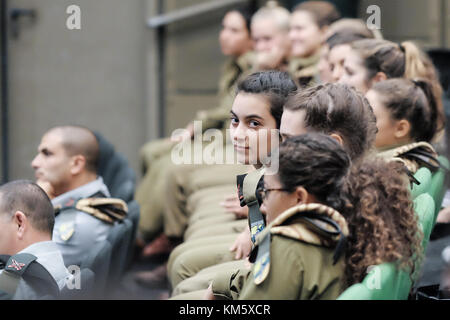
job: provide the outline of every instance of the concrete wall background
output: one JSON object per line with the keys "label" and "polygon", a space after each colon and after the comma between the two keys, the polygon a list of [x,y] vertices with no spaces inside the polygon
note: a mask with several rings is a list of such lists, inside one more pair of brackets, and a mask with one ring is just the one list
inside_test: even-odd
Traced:
{"label": "concrete wall background", "polygon": [[[10,178],[33,178],[33,173],[29,163],[34,156],[42,134],[50,127],[62,124],[78,124],[97,130],[107,137],[115,146],[129,158],[133,167],[137,169],[137,150],[145,141],[145,67],[145,46],[144,37],[147,30],[145,23],[144,1],[98,0],[94,1],[86,0],[9,0],[10,8],[33,8],[37,9],[38,19],[34,25],[23,26],[18,39],[9,39],[10,101]],[[75,3],[81,7],[81,30],[67,30],[66,25],[66,7]]]}
{"label": "concrete wall background", "polygon": [[[29,163],[34,156],[41,136],[49,127],[67,123],[79,124],[96,129],[106,136],[119,150],[125,154],[138,174],[140,166],[138,153],[141,146],[147,141],[157,137],[159,124],[156,31],[148,28],[145,23],[148,18],[157,14],[158,0],[38,0],[9,0],[9,7],[34,8],[38,10],[38,19],[34,25],[23,24],[18,40],[9,40],[10,62],[10,179],[34,178]],[[171,24],[167,30],[165,63],[166,90],[163,98],[166,106],[165,134],[169,134],[176,128],[184,127],[193,117],[196,111],[215,106],[218,78],[223,61],[217,38],[225,10]],[[358,10],[359,16],[366,20],[368,16],[365,11],[368,5],[376,4],[381,7],[382,32],[387,39],[398,41],[413,38],[426,47],[450,46],[450,0],[360,0]],[[68,15],[65,11],[70,4],[80,5],[82,12],[82,30],[70,31],[65,26]],[[165,13],[171,11],[210,0],[163,0]]]}

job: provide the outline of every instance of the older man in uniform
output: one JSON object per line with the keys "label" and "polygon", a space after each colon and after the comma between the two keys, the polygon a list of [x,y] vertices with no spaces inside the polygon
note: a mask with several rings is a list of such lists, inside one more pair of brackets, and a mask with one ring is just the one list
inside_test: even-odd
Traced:
{"label": "older man in uniform", "polygon": [[64,264],[63,258],[56,244],[51,239],[55,220],[53,208],[49,198],[39,186],[29,181],[14,181],[0,187],[0,254],[5,255],[0,257],[4,265],[0,275],[0,292],[8,294],[9,298],[21,300],[42,298],[43,292],[37,292],[33,286],[25,280],[25,275],[33,272],[37,269],[51,276],[45,286],[47,291],[47,285],[55,283],[56,291],[60,291],[73,276],[69,273]]}
{"label": "older man in uniform", "polygon": [[105,241],[112,225],[105,222],[85,212],[80,211],[73,207],[76,201],[82,198],[98,197],[110,197],[109,192],[101,177],[96,175],[99,149],[95,135],[88,129],[76,126],[62,126],[51,129],[44,135],[38,148],[38,153],[30,165],[34,168],[38,186],[42,186],[52,200],[53,207],[64,209],[55,217],[55,227],[53,233],[53,240],[61,251],[66,265],[80,265],[92,245],[98,242]]}

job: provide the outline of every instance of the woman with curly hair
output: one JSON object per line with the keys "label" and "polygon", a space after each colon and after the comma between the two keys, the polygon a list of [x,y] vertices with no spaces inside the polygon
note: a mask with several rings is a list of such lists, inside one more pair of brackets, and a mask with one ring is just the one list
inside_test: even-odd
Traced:
{"label": "woman with curly hair", "polygon": [[[347,153],[335,139],[323,134],[309,133],[287,139],[281,144],[279,152],[279,170],[276,175],[265,175],[264,186],[260,191],[263,202],[261,210],[266,216],[268,226],[258,238],[250,258],[254,264],[251,270],[246,271],[241,269],[232,275],[229,282],[213,282],[205,298],[246,299],[335,299],[346,287],[363,279],[369,266],[387,262],[398,262],[398,267],[412,273],[416,259],[421,255],[421,234],[403,173],[403,167],[397,162],[386,163],[382,159],[358,161],[353,167]],[[232,284],[221,288],[220,283]]]}
{"label": "woman with curly hair", "polygon": [[353,208],[344,212],[345,217],[349,226],[349,236],[347,240],[346,267],[346,277],[347,285],[351,285],[362,281],[367,274],[367,267],[389,262],[397,262],[398,268],[407,271],[413,276],[415,270],[415,266],[421,259],[422,254],[421,243],[423,235],[418,226],[418,220],[414,212],[409,190],[405,183],[404,167],[396,161],[387,163],[380,158],[353,166],[350,171],[347,186]]}

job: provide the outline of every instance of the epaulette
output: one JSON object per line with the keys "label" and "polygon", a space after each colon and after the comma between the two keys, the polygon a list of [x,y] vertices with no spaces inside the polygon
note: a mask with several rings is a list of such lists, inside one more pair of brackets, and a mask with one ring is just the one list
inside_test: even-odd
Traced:
{"label": "epaulette", "polygon": [[123,200],[115,198],[82,198],[77,200],[71,199],[67,201],[65,205],[56,207],[55,210],[55,215],[59,214],[63,211],[71,209],[75,209],[89,214],[98,219],[110,224],[114,224],[114,222],[118,221],[122,221],[126,217],[128,210],[127,204]]}
{"label": "epaulette", "polygon": [[45,268],[36,261],[37,257],[28,253],[18,253],[18,254],[11,256],[4,255],[0,256],[0,269],[4,269],[0,276],[0,299],[5,300],[5,299],[9,300],[13,298],[17,290],[20,280],[23,278],[28,285],[41,294],[40,298],[57,298],[59,295],[59,288],[55,280]]}
{"label": "epaulette", "polygon": [[272,235],[279,235],[307,243],[331,248],[335,248],[333,259],[333,265],[337,262],[342,255],[345,249],[346,242],[349,232],[347,223],[344,217],[337,211],[330,207],[323,205],[322,204],[304,204],[288,209],[275,219],[258,237],[253,250],[250,256],[250,261],[254,263],[253,276],[254,274],[254,283],[258,285],[264,281],[269,273],[270,269],[270,245]]}
{"label": "epaulette", "polygon": [[425,142],[416,142],[409,144],[405,145],[385,151],[379,153],[380,156],[390,161],[397,161],[403,163],[408,170],[413,174],[422,166],[429,168],[433,172],[437,171],[442,166],[437,158],[437,154],[434,149],[429,143]]}

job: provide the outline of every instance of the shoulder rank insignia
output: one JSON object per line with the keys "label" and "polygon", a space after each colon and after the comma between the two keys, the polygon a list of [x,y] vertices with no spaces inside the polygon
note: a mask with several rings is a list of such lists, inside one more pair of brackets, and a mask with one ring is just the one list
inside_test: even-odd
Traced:
{"label": "shoulder rank insignia", "polygon": [[64,241],[68,241],[73,235],[75,230],[74,225],[72,222],[62,223],[58,230],[60,234],[60,238]]}

